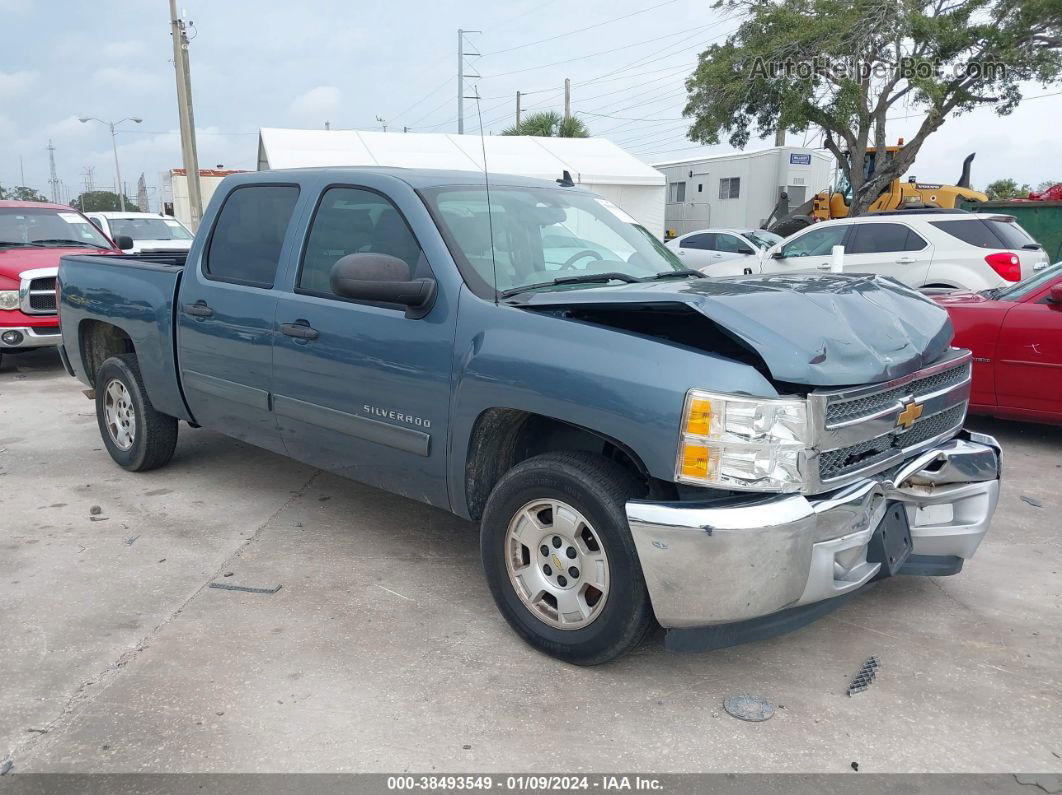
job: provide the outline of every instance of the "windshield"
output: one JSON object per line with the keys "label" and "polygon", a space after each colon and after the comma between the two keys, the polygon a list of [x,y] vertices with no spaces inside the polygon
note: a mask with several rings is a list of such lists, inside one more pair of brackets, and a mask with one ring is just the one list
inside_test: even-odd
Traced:
{"label": "windshield", "polygon": [[554,279],[618,273],[635,279],[652,278],[661,273],[686,270],[677,257],[632,218],[610,202],[588,194],[561,189],[518,187],[490,187],[490,214],[485,187],[458,187],[433,188],[422,192],[439,224],[468,284],[478,295],[493,297],[498,292],[551,283]]}
{"label": "windshield", "polygon": [[743,235],[750,240],[760,248],[765,249],[769,248],[783,239],[781,236],[765,230],[743,231]]}
{"label": "windshield", "polygon": [[66,212],[49,208],[0,208],[0,248],[17,247],[85,247],[111,249],[111,244],[96,227],[75,211]]}
{"label": "windshield", "polygon": [[1002,290],[993,296],[996,300],[1019,301],[1029,294],[1038,290],[1048,282],[1062,274],[1062,260],[1047,269],[1017,284]]}
{"label": "windshield", "polygon": [[158,218],[109,218],[108,222],[112,232],[115,236],[120,235],[127,235],[135,241],[144,240],[192,240],[192,235],[177,220]]}

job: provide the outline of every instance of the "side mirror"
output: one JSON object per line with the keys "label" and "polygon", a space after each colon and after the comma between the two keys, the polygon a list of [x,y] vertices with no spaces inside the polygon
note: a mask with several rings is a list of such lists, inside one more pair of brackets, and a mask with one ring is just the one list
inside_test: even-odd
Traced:
{"label": "side mirror", "polygon": [[1058,310],[1062,310],[1062,284],[1055,284],[1049,291],[1045,302],[1052,308]]}
{"label": "side mirror", "polygon": [[343,256],[333,265],[330,275],[330,285],[332,292],[339,296],[356,300],[395,304],[407,307],[407,317],[422,317],[430,308],[436,292],[436,281],[429,279],[412,279],[409,266],[404,260],[384,254],[360,253]]}
{"label": "side mirror", "polygon": [[135,246],[134,240],[128,235],[118,235],[113,239],[117,248],[123,251],[128,251],[134,248]]}
{"label": "side mirror", "polygon": [[747,247],[739,247],[736,253],[743,255],[755,255],[756,252],[752,249]]}
{"label": "side mirror", "polygon": [[772,252],[770,256],[771,259],[783,259],[785,258],[783,254],[781,249]]}

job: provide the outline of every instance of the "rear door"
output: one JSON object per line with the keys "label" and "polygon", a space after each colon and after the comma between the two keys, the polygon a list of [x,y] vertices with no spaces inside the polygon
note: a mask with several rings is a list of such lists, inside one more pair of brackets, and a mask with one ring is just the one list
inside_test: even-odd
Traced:
{"label": "rear door", "polygon": [[282,447],[270,403],[274,323],[278,295],[274,287],[278,267],[292,247],[291,221],[299,194],[298,186],[290,184],[251,184],[236,187],[226,196],[200,256],[186,265],[179,293],[178,320],[178,360],[187,403],[197,423],[263,447],[280,451]]}
{"label": "rear door", "polygon": [[286,280],[293,290],[282,293],[277,309],[274,342],[274,408],[288,454],[335,473],[443,507],[448,507],[445,468],[451,370],[456,314],[449,308],[450,297],[441,283],[433,308],[423,317],[409,317],[402,306],[350,301],[331,292],[329,275],[335,262],[347,254],[374,253],[390,255],[408,263],[413,278],[435,278],[431,267],[408,218],[415,215],[423,234],[439,237],[423,205],[411,190],[400,192],[401,208],[379,188],[393,185],[393,179],[365,177],[363,184],[326,186],[314,210],[302,251]]}
{"label": "rear door", "polygon": [[698,270],[708,267],[712,261],[711,256],[713,252],[715,243],[715,233],[697,232],[685,235],[679,238],[676,245],[673,249],[679,256],[685,266],[691,269]]}
{"label": "rear door", "polygon": [[1008,311],[1001,326],[997,350],[996,377],[996,392],[999,407],[1062,414],[1062,307],[1048,302],[1049,285]]}
{"label": "rear door", "polygon": [[845,243],[844,271],[855,273],[872,273],[891,277],[911,287],[921,287],[925,285],[933,250],[929,243],[905,224],[889,222],[866,222],[851,224],[851,232]]}

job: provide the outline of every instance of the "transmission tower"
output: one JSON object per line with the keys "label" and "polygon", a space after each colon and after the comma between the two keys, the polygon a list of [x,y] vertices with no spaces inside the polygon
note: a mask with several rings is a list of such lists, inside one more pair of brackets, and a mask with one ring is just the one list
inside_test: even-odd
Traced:
{"label": "transmission tower", "polygon": [[49,184],[51,189],[52,202],[58,204],[61,198],[59,180],[57,176],[54,153],[55,149],[50,138],[47,148],[49,154],[50,174]]}

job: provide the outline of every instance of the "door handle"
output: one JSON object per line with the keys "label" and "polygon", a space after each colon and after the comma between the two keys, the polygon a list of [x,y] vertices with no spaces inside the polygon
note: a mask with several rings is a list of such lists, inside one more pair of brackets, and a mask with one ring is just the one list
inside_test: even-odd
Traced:
{"label": "door handle", "polygon": [[816,267],[820,270],[822,270],[827,271],[831,269],[831,264],[829,263],[824,263],[817,266]]}
{"label": "door handle", "polygon": [[188,304],[184,305],[183,309],[185,313],[192,316],[202,318],[214,316],[214,310],[207,305],[204,301],[200,300],[193,304]]}
{"label": "door handle", "polygon": [[298,321],[294,323],[286,323],[281,325],[281,332],[286,335],[297,339],[308,340],[313,340],[319,338],[319,332],[311,327],[304,321]]}
{"label": "door handle", "polygon": [[915,262],[915,258],[910,256],[901,256],[894,261],[899,264],[910,264]]}

